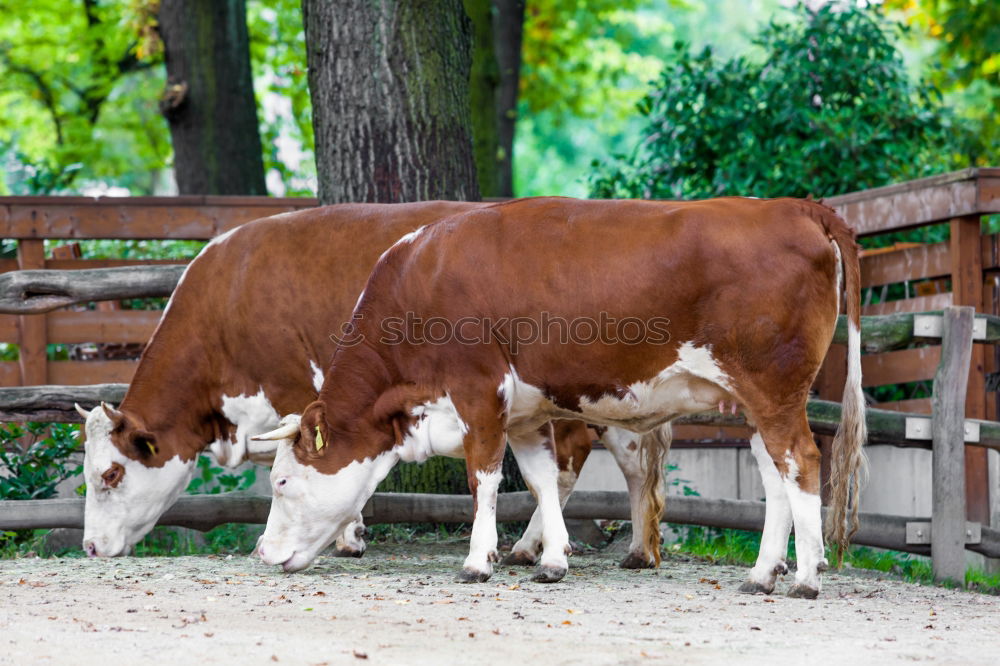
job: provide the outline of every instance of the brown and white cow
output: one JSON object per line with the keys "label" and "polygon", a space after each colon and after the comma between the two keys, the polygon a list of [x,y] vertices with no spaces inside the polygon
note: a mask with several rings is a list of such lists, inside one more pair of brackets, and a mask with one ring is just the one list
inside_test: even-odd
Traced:
{"label": "brown and white cow", "polygon": [[[849,321],[849,367],[841,429],[833,444],[835,505],[831,533],[839,542],[845,541],[847,492],[858,469],[865,432],[860,379],[859,272],[853,232],[831,209],[811,201],[728,198],[694,202],[600,201],[538,197],[480,208],[431,225],[397,243],[378,263],[354,312],[354,337],[335,352],[318,399],[267,437],[282,438],[271,474],[274,496],[259,552],[264,562],[299,571],[350,521],[394,463],[435,454],[464,454],[476,510],[470,547],[459,581],[481,581],[490,577],[496,554],[495,502],[505,440],[510,442],[524,477],[537,498],[543,521],[543,551],[536,580],[553,581],[565,575],[567,538],[560,511],[556,467],[546,429],[551,419],[575,419],[647,433],[681,415],[711,409],[723,401],[741,404],[756,430],[752,443],[766,484],[767,516],[760,557],[744,590],[772,591],[794,521],[798,567],[791,596],[816,597],[825,565],[819,494],[819,454],[805,417],[808,392],[832,338],[844,277]],[[544,330],[546,322],[627,322],[645,332],[640,336],[580,336],[557,343],[538,334],[517,337],[515,328]],[[659,324],[669,319],[666,340]]]}
{"label": "brown and white cow", "polygon": [[[85,476],[87,484],[84,547],[90,555],[113,556],[124,554],[154,526],[157,520],[188,484],[199,453],[210,449],[221,463],[233,467],[248,458],[270,464],[274,446],[249,441],[249,437],[278,426],[279,414],[290,412],[315,399],[323,378],[321,370],[336,349],[332,337],[347,322],[371,269],[382,252],[405,234],[435,220],[483,205],[474,203],[430,202],[393,205],[340,205],[302,211],[251,222],[213,240],[188,267],[144,353],[122,404],[116,409],[106,406],[80,412],[86,419]],[[562,474],[566,495],[590,450],[591,441],[580,423],[561,427],[560,450],[565,463]],[[346,527],[337,545],[342,553],[359,555],[364,551],[360,515]],[[654,552],[639,524],[627,565],[648,566],[654,562]],[[515,549],[514,559],[530,563],[536,555],[541,523],[536,520]],[[639,474],[634,454],[620,438],[607,437],[627,476]],[[635,514],[641,512],[638,490],[633,491]],[[630,488],[638,489],[641,478],[628,478]]]}

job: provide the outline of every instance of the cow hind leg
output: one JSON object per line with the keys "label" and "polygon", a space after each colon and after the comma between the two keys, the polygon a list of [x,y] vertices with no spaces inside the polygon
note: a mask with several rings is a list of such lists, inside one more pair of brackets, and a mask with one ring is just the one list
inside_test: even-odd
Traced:
{"label": "cow hind leg", "polygon": [[[570,496],[583,466],[593,447],[586,424],[576,421],[555,421],[552,426],[558,471],[558,490],[560,507],[564,507]],[[503,560],[503,564],[517,566],[532,566],[536,564],[542,549],[543,521],[541,508],[537,506],[524,533],[514,545],[511,551]]]}
{"label": "cow hind leg", "polygon": [[739,587],[740,592],[755,594],[771,594],[774,589],[777,577],[788,572],[785,559],[792,522],[792,517],[784,482],[767,450],[760,434],[755,432],[750,441],[751,451],[757,463],[765,493],[765,519],[760,549],[756,563],[751,571],[747,581]]}
{"label": "cow hind leg", "polygon": [[820,573],[828,568],[823,541],[820,490],[820,452],[814,441],[804,412],[786,426],[761,426],[761,436],[780,477],[785,492],[795,531],[796,574],[795,583],[788,593],[789,597],[814,599],[818,596],[820,589]]}
{"label": "cow hind leg", "polygon": [[570,549],[568,535],[562,515],[558,478],[559,470],[555,459],[549,426],[545,426],[541,432],[510,438],[510,445],[525,481],[538,501],[537,509],[541,516],[542,540],[542,551],[537,570],[532,580],[545,583],[559,582],[566,574],[568,569],[567,555]]}
{"label": "cow hind leg", "polygon": [[[629,497],[632,534],[628,553],[619,565],[624,569],[656,568],[657,564],[655,554],[649,549],[651,539],[646,534],[650,526],[646,518],[646,504],[642,492],[646,474],[642,459],[640,444],[642,436],[633,432],[613,427],[608,429],[602,437],[602,441],[617,463],[625,478]],[[655,540],[658,541],[658,533]]]}

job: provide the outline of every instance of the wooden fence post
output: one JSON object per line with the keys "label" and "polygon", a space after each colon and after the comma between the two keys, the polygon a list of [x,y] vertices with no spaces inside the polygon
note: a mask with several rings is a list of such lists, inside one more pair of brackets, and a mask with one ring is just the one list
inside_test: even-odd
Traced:
{"label": "wooden fence post", "polygon": [[[950,223],[950,248],[953,306],[973,306],[978,312],[984,308],[981,216],[976,214],[952,219]],[[986,452],[975,447],[967,447],[965,451],[965,483],[967,520],[989,525],[990,517],[990,488]],[[966,398],[966,414],[968,418],[983,419],[987,418],[984,368],[985,364],[985,351],[982,345],[973,346],[971,360],[972,366]]]}
{"label": "wooden fence post", "polygon": [[[47,370],[47,332],[45,315],[20,315],[18,319],[19,362],[21,377],[20,385],[43,385],[48,383]],[[17,258],[19,270],[45,269],[44,239],[23,239],[18,242]]]}
{"label": "wooden fence post", "polygon": [[971,307],[949,307],[944,310],[941,360],[934,379],[932,403],[932,437],[933,441],[931,547],[933,574],[936,581],[950,580],[964,586],[965,570],[966,518],[964,433],[966,398],[972,349],[972,338],[975,309]]}

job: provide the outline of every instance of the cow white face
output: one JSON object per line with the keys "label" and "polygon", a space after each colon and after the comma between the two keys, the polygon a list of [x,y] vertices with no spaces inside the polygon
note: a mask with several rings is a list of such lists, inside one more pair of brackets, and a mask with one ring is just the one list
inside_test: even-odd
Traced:
{"label": "cow white face", "polygon": [[359,520],[362,507],[398,459],[398,454],[388,452],[360,461],[353,461],[332,474],[322,473],[312,466],[300,463],[295,456],[294,445],[302,445],[296,434],[291,434],[292,439],[280,440],[270,477],[273,495],[271,508],[265,531],[258,545],[258,554],[265,563],[282,566],[287,573],[304,569],[354,521]]}
{"label": "cow white face", "polygon": [[[148,466],[140,460],[148,456],[150,460],[157,454],[156,445],[148,433],[117,433],[125,417],[121,413],[103,405],[90,411],[79,410],[86,418],[85,430],[86,434],[84,472],[87,487],[83,546],[88,555],[110,557],[124,555],[155,526],[158,519],[184,489],[192,477],[195,461],[184,462],[176,455],[159,467]],[[125,455],[112,441],[113,432],[116,437],[124,436],[128,441],[124,445],[136,447],[136,459]]]}

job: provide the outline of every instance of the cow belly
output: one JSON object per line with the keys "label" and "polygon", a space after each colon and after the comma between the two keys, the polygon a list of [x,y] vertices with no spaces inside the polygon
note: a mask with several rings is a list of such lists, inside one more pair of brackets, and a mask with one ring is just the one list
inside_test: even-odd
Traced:
{"label": "cow belly", "polygon": [[595,424],[620,427],[639,432],[645,432],[679,416],[714,409],[721,401],[741,402],[732,392],[730,379],[712,355],[710,347],[698,347],[687,341],[679,347],[677,360],[655,376],[647,380],[637,382],[595,399],[580,396],[578,411],[556,406],[540,389],[521,380],[515,370],[506,376],[500,386],[507,408],[509,429],[513,432],[529,431],[554,418],[580,419]]}

